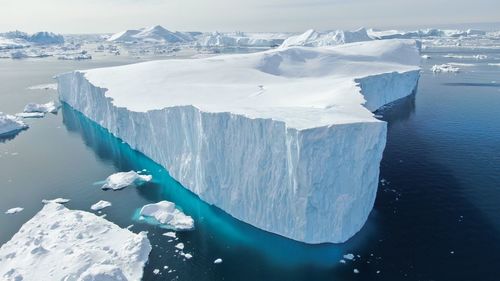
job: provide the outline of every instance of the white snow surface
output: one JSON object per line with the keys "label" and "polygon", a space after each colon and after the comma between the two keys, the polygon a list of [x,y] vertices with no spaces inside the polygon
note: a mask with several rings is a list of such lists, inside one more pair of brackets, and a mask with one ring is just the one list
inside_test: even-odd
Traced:
{"label": "white snow surface", "polygon": [[44,204],[55,203],[60,204],[64,204],[69,202],[70,200],[71,199],[59,198],[61,197],[53,199],[47,200],[49,199],[43,199],[42,202]]}
{"label": "white snow surface", "polygon": [[208,203],[216,205],[236,218],[266,230],[297,240],[312,243],[345,241],[361,228],[372,208],[378,183],[379,165],[386,139],[386,123],[376,119],[371,112],[386,104],[411,94],[418,82],[420,57],[416,42],[412,40],[376,40],[321,48],[301,47],[281,48],[253,54],[226,55],[200,59],[155,61],[124,66],[71,72],[57,76],[59,94],[61,99],[166,168],[173,177]]}
{"label": "white snow surface", "polygon": [[97,211],[101,210],[110,206],[112,206],[112,203],[108,202],[110,201],[101,200],[100,201],[94,204],[90,207],[92,210]]}
{"label": "white snow surface", "polygon": [[192,230],[194,227],[194,221],[191,217],[186,215],[182,212],[175,208],[175,203],[167,201],[162,201],[152,204],[148,204],[142,207],[140,211],[140,215],[148,217],[153,217],[160,223],[168,228],[175,230]]}
{"label": "white snow surface", "polygon": [[200,36],[196,44],[197,46],[208,47],[274,47],[278,46],[283,42],[287,35],[280,33],[245,33],[241,32],[229,33],[214,32],[212,33],[207,33]]}
{"label": "white snow surface", "polygon": [[147,175],[141,175],[134,171],[127,172],[120,172],[109,175],[101,189],[108,189],[119,190],[131,185],[135,183],[147,182],[151,180],[153,176]]}
{"label": "white snow surface", "polygon": [[55,83],[49,83],[47,84],[41,84],[28,87],[29,90],[57,90],[57,84]]}
{"label": "white snow surface", "polygon": [[331,46],[349,43],[374,40],[369,36],[368,36],[366,28],[360,28],[360,29],[353,31],[336,30],[330,31],[319,32],[312,29],[308,30],[305,32],[296,36],[292,36],[285,40],[280,47],[283,48],[294,46],[303,46],[314,47]]}
{"label": "white snow surface", "polygon": [[142,277],[144,265],[147,261],[151,246],[145,232],[135,234],[91,213],[82,211],[70,210],[59,204],[49,203],[44,206],[42,210],[22,226],[20,230],[6,243],[0,249],[0,275],[5,281],[24,280],[64,280],[87,281],[118,280],[139,281]]}
{"label": "white snow surface", "polygon": [[130,42],[145,41],[163,43],[182,43],[189,42],[194,40],[191,35],[187,33],[179,32],[174,32],[170,31],[159,25],[144,28],[137,30],[128,30],[117,33],[112,35],[108,40],[114,42]]}
{"label": "white snow surface", "polygon": [[6,134],[15,132],[24,129],[28,128],[28,125],[21,120],[17,117],[12,115],[5,114],[1,112],[0,113],[0,136]]}

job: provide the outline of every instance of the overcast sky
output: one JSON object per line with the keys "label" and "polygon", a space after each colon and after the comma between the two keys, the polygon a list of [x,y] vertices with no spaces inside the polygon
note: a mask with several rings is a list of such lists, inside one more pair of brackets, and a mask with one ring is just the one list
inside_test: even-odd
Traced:
{"label": "overcast sky", "polygon": [[332,29],[352,29],[360,27],[404,27],[486,22],[500,22],[500,0],[421,0],[415,1],[397,0],[233,0],[0,0],[0,31],[4,31],[17,29],[29,32],[45,30],[63,33],[97,33],[114,32],[159,24],[171,30],[192,31],[232,31],[236,30],[247,31],[303,31],[309,27],[321,30]]}

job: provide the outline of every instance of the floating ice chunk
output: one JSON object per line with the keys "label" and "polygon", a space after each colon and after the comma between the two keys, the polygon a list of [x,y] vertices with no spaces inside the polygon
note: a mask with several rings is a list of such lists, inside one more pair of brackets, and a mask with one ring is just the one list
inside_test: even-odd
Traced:
{"label": "floating ice chunk", "polygon": [[10,55],[12,59],[20,59],[27,58],[28,56],[26,52],[22,50],[17,50],[12,52],[11,51]]}
{"label": "floating ice chunk", "polygon": [[345,264],[347,262],[343,259],[342,259],[338,262]]}
{"label": "floating ice chunk", "polygon": [[58,57],[59,60],[88,60],[92,59],[92,56],[89,54],[76,54],[72,55],[63,55]]}
{"label": "floating ice chunk", "polygon": [[175,249],[176,248],[180,250],[183,250],[184,248],[184,244],[183,243],[179,243],[175,245]]}
{"label": "floating ice chunk", "polygon": [[45,114],[44,112],[32,112],[26,113],[28,112],[24,112],[22,113],[18,113],[14,116],[21,118],[42,118],[46,115]]}
{"label": "floating ice chunk", "polygon": [[5,210],[5,214],[13,214],[18,213],[24,210],[24,208],[20,207],[16,207],[9,209],[6,211]]}
{"label": "floating ice chunk", "polygon": [[437,73],[458,73],[460,70],[461,69],[450,64],[443,64],[441,65],[434,65],[431,69],[432,72]]}
{"label": "floating ice chunk", "polygon": [[103,209],[112,205],[113,204],[107,201],[101,200],[100,201],[94,204],[90,207],[92,210],[97,211]]}
{"label": "floating ice chunk", "polygon": [[187,259],[191,259],[193,256],[189,253],[185,253],[183,256]]}
{"label": "floating ice chunk", "polygon": [[160,272],[160,270],[158,269],[154,269],[153,272],[153,274],[158,275]]}
{"label": "floating ice chunk", "polygon": [[350,253],[346,254],[343,256],[345,258],[343,259],[352,260],[354,259],[354,255]]}
{"label": "floating ice chunk", "polygon": [[215,259],[213,263],[215,264],[219,264],[223,262],[224,261],[220,258],[217,258],[216,261]]}
{"label": "floating ice chunk", "polygon": [[46,200],[48,199],[43,199],[42,202],[44,204],[55,203],[60,204],[64,204],[70,201],[70,199],[60,198],[54,198],[56,199]]}
{"label": "floating ice chunk", "polygon": [[57,90],[57,84],[55,83],[51,83],[47,84],[44,84],[36,85],[28,87],[29,90]]}
{"label": "floating ice chunk", "polygon": [[176,233],[174,232],[167,232],[165,233],[161,234],[165,236],[167,237],[174,238],[176,238]]}
{"label": "floating ice chunk", "polygon": [[353,272],[356,274],[359,274],[359,270],[355,268],[354,270],[353,268]]}
{"label": "floating ice chunk", "polygon": [[59,204],[48,203],[31,219],[23,225],[19,231],[6,243],[0,249],[0,277],[9,280],[76,280],[80,281],[115,280],[139,281],[142,277],[144,265],[147,261],[151,246],[145,232],[135,234],[89,212],[70,210]]}
{"label": "floating ice chunk", "polygon": [[141,216],[152,217],[160,223],[166,227],[176,230],[190,230],[194,228],[194,221],[191,217],[186,215],[182,212],[175,208],[175,204],[171,202],[167,201],[162,201],[154,204],[150,204],[143,206],[140,212]]}
{"label": "floating ice chunk", "polygon": [[110,189],[117,190],[122,189],[133,184],[138,184],[150,181],[153,177],[150,175],[141,175],[134,171],[130,171],[128,172],[120,172],[110,175],[105,181],[105,183],[102,187],[102,189]]}
{"label": "floating ice chunk", "polygon": [[429,59],[432,57],[428,55],[422,55],[421,58],[424,59]]}
{"label": "floating ice chunk", "polygon": [[28,128],[28,125],[22,121],[18,118],[17,117],[0,112],[0,136],[5,134],[12,133]]}
{"label": "floating ice chunk", "polygon": [[51,113],[56,113],[59,107],[60,106],[53,101],[43,104],[30,103],[25,106],[24,111],[26,113],[39,112],[46,113],[50,112]]}

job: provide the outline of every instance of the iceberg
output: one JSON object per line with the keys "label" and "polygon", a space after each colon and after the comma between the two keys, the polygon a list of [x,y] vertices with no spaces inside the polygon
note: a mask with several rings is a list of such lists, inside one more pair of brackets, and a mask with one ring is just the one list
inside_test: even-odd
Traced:
{"label": "iceberg", "polygon": [[194,221],[191,217],[186,215],[182,212],[175,208],[175,204],[171,202],[167,201],[160,201],[160,202],[143,206],[140,211],[140,215],[146,217],[152,217],[157,221],[164,226],[173,230],[192,230],[194,227]]}
{"label": "iceberg", "polygon": [[20,113],[16,113],[15,116],[21,118],[42,118],[46,115],[45,114],[44,112],[24,112]]}
{"label": "iceberg", "polygon": [[269,48],[279,46],[285,39],[287,35],[283,33],[242,33],[244,32],[226,33],[214,32],[212,33],[203,34],[198,40],[196,44],[197,47],[236,47],[259,48]]}
{"label": "iceberg", "polygon": [[360,29],[353,31],[336,30],[332,31],[319,32],[312,29],[308,30],[300,35],[292,36],[287,39],[282,43],[280,47],[283,48],[293,46],[305,46],[312,47],[331,46],[349,43],[374,40],[367,34],[367,30],[364,28],[360,28]]}
{"label": "iceberg", "polygon": [[159,25],[150,27],[137,30],[128,30],[117,33],[112,35],[107,41],[114,42],[120,42],[124,43],[129,42],[138,42],[167,43],[183,43],[190,42],[194,40],[192,36],[188,33],[180,32],[174,32],[170,31]]}
{"label": "iceberg", "polygon": [[153,177],[149,175],[141,175],[134,171],[130,171],[128,172],[119,172],[111,175],[106,179],[102,189],[106,189],[119,190],[136,183],[149,182]]}
{"label": "iceberg", "polygon": [[18,117],[6,114],[0,112],[0,136],[9,134],[17,132],[24,129],[28,128],[28,125],[19,119]]}
{"label": "iceberg", "polygon": [[70,200],[71,199],[60,198],[57,198],[53,199],[49,199],[51,200],[45,199],[43,199],[42,202],[44,204],[55,203],[60,204],[64,204],[69,202]]}
{"label": "iceberg", "polygon": [[48,203],[34,217],[24,224],[14,236],[0,248],[0,275],[3,280],[122,280],[137,281],[141,280],[145,263],[152,248],[145,232],[135,234],[93,214],[84,211],[70,210],[59,204]]}
{"label": "iceberg", "polygon": [[386,140],[387,124],[375,118],[372,112],[384,105],[411,94],[418,84],[420,57],[417,41],[412,40],[374,40],[321,48],[301,47],[279,48],[257,53],[226,55],[197,59],[172,59],[66,73],[57,76],[60,99],[166,168],[173,177],[203,200],[220,208],[234,217],[264,230],[306,243],[343,242],[360,230],[372,209],[378,184],[379,166]]}

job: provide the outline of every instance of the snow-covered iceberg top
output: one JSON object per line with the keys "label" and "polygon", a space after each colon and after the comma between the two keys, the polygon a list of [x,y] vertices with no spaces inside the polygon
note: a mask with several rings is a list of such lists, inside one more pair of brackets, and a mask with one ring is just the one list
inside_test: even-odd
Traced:
{"label": "snow-covered iceberg top", "polygon": [[190,230],[194,228],[194,221],[191,217],[186,215],[175,207],[175,203],[170,202],[164,200],[157,203],[152,204],[148,204],[142,207],[140,211],[140,215],[146,217],[151,217],[161,224],[167,228],[175,230]]}
{"label": "snow-covered iceberg top", "polygon": [[269,118],[285,122],[288,127],[303,129],[328,125],[366,121],[377,121],[370,112],[385,104],[387,100],[369,100],[361,94],[355,79],[386,73],[415,71],[419,69],[420,58],[415,41],[409,40],[386,40],[355,43],[327,48],[286,48],[251,54],[235,55],[227,55],[203,59],[154,61],[130,65],[81,71],[89,82],[96,86],[107,90],[106,94],[116,107],[122,107],[135,112],[143,112],[177,106],[193,106],[205,112],[230,112],[253,118]]}
{"label": "snow-covered iceberg top", "polygon": [[6,114],[0,112],[0,136],[22,130],[28,128],[28,125],[18,118],[18,117]]}
{"label": "snow-covered iceberg top", "polygon": [[182,43],[189,42],[193,41],[193,37],[189,33],[179,32],[174,32],[170,31],[159,25],[135,30],[127,30],[120,32],[116,33],[109,37],[107,41],[116,42],[135,42],[140,41],[144,42],[171,43]]}
{"label": "snow-covered iceberg top", "polygon": [[267,48],[279,46],[289,35],[285,33],[247,33],[239,32],[229,33],[213,32],[203,34],[197,38],[196,46],[203,47],[249,47],[247,48],[258,47]]}
{"label": "snow-covered iceberg top", "polygon": [[386,139],[386,123],[374,118],[371,112],[386,104],[411,94],[416,87],[419,76],[420,55],[415,40],[379,40],[319,48],[303,47],[281,48],[253,54],[226,55],[202,59],[168,60],[66,73],[58,76],[58,91],[61,99],[167,169],[169,174],[205,201],[220,208],[236,218],[270,232],[308,243],[343,242],[360,230],[372,209],[378,184],[379,166]]}
{"label": "snow-covered iceberg top", "polygon": [[367,41],[374,40],[367,34],[367,30],[364,28],[360,28],[360,29],[353,31],[338,30],[328,31],[319,32],[312,29],[308,30],[301,34],[290,37],[283,42],[280,47],[285,48],[285,47],[298,46],[318,47],[327,46],[332,46],[356,42]]}
{"label": "snow-covered iceberg top", "polygon": [[62,205],[54,203],[47,203],[40,212],[22,226],[20,230],[6,243],[0,249],[0,275],[3,280],[122,280],[137,281],[141,280],[143,269],[152,248],[145,232],[135,234],[91,213],[67,209]]}

